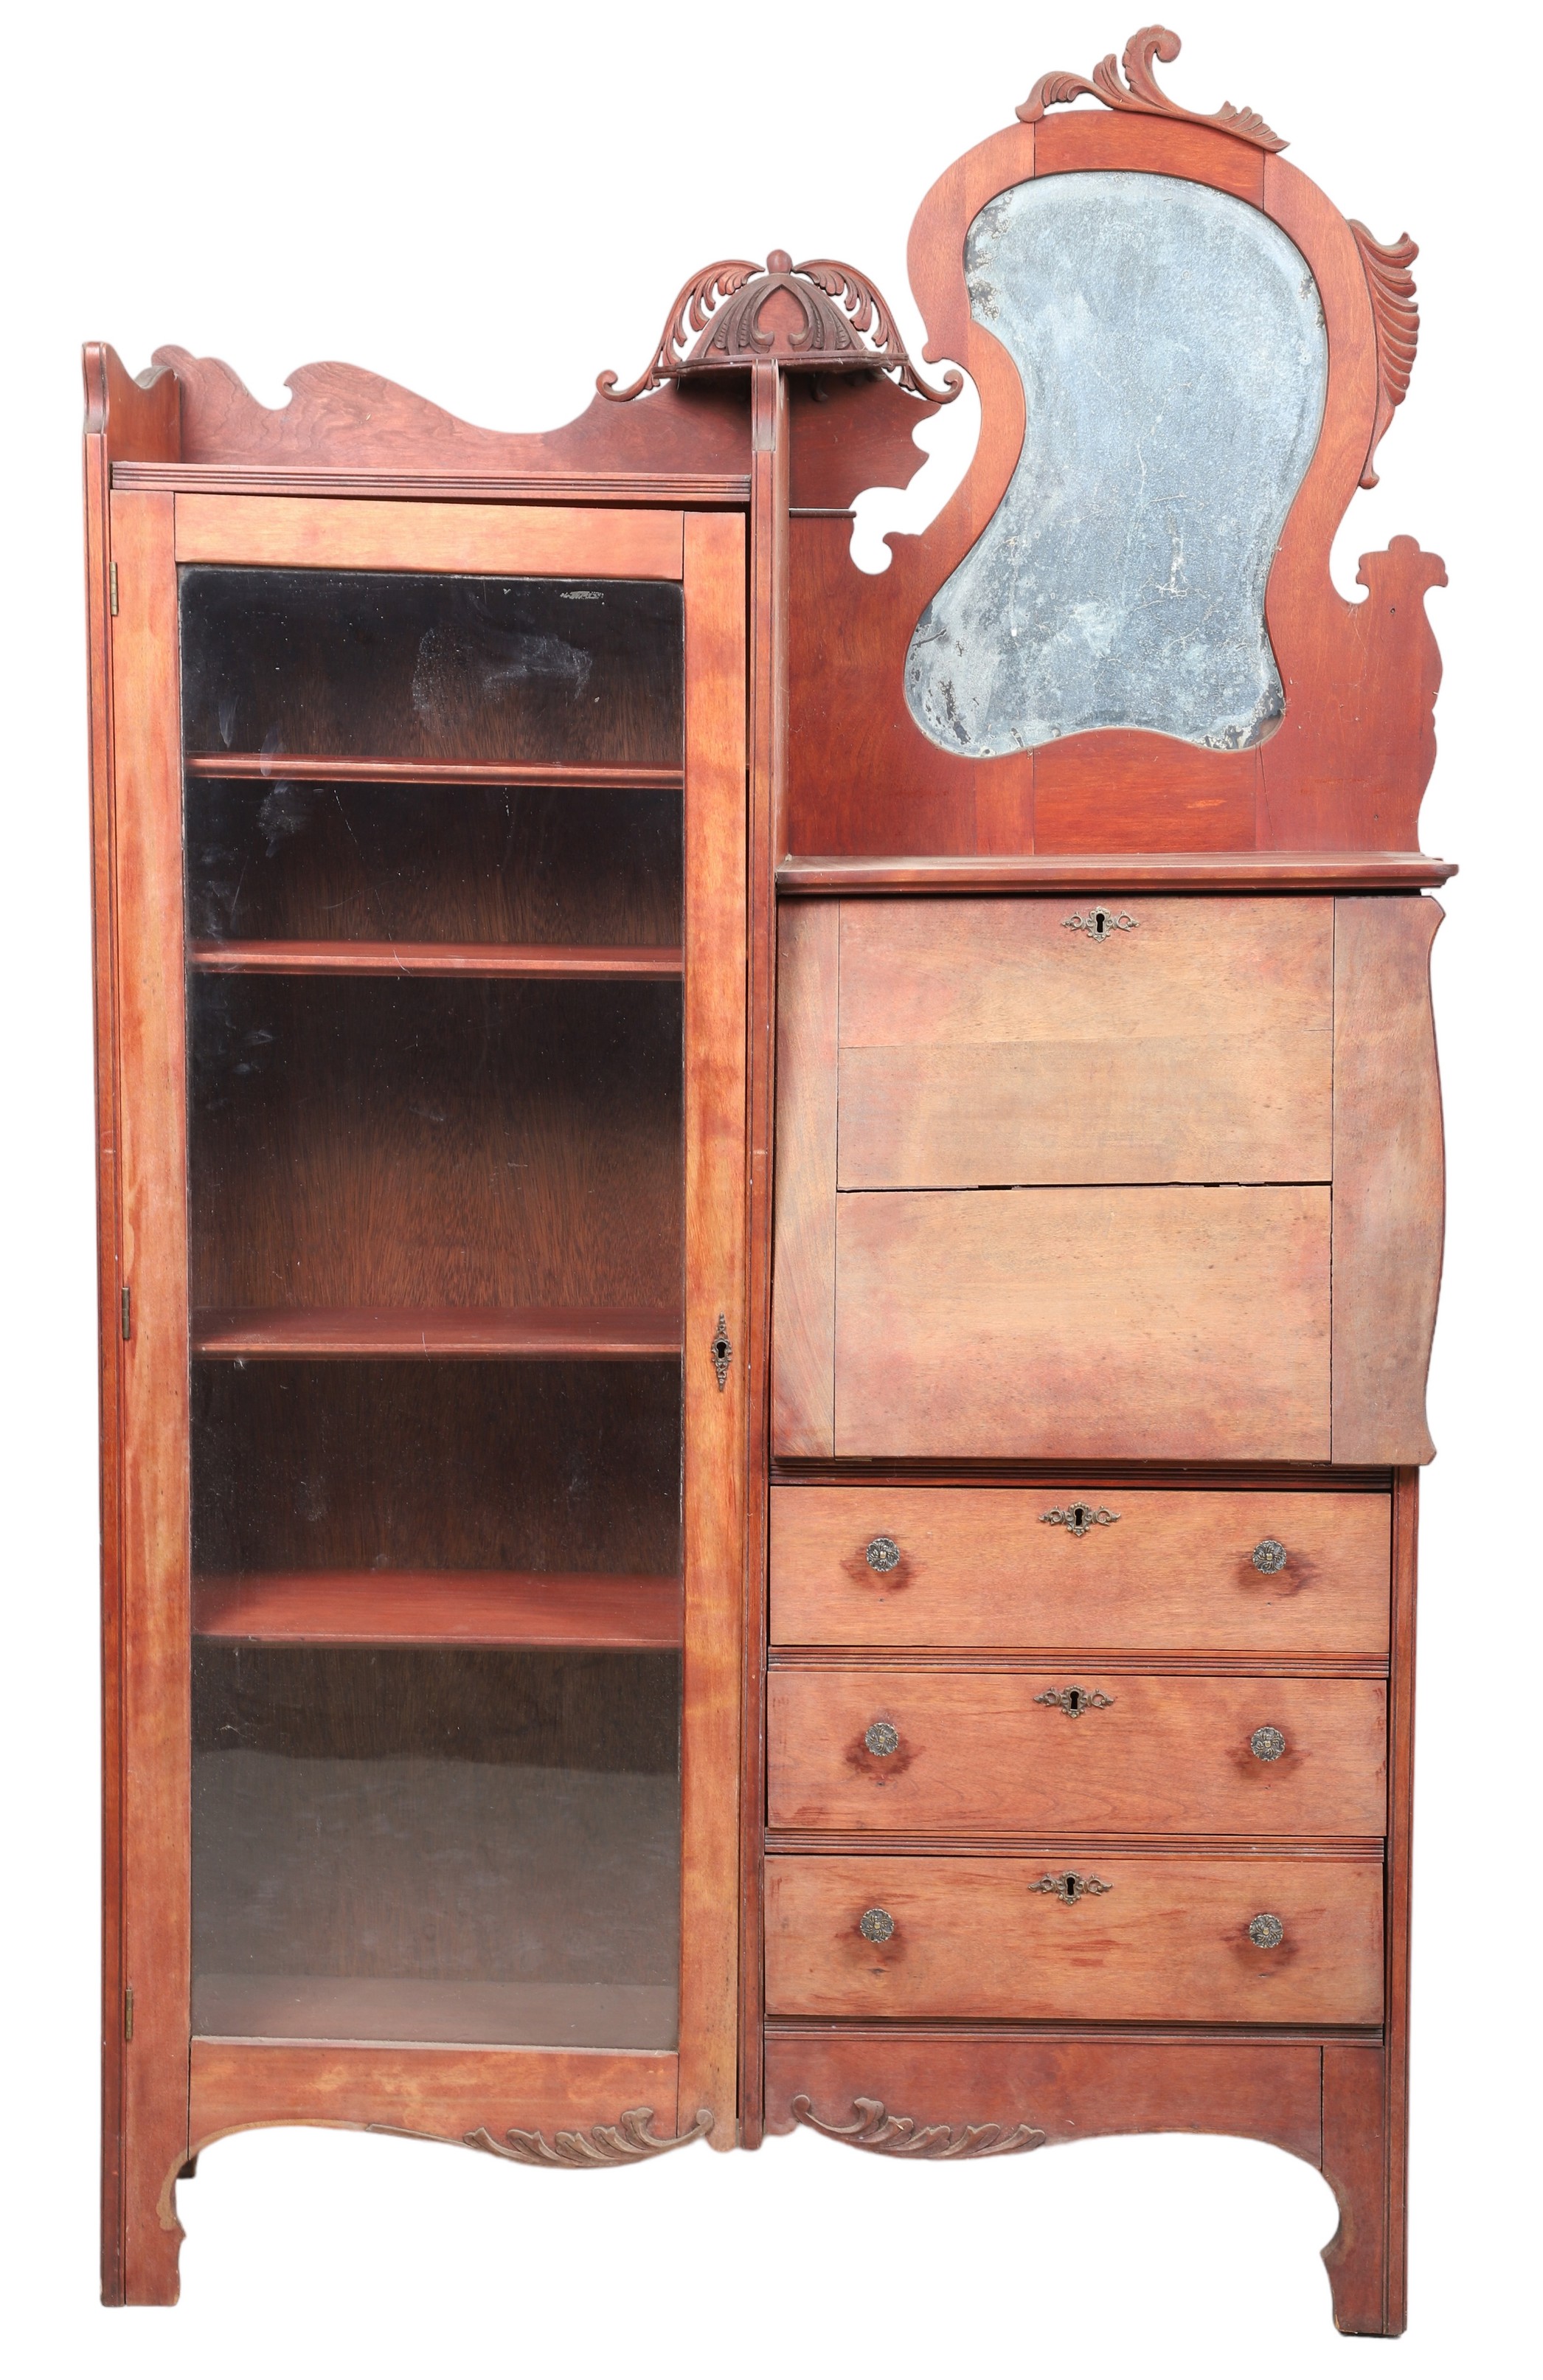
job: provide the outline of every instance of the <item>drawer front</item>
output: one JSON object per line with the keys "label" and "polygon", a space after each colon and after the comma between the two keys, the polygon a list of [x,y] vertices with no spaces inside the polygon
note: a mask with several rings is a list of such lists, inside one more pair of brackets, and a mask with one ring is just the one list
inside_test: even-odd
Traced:
{"label": "drawer front", "polygon": [[[1389,1647],[1391,1500],[1383,1494],[1085,1490],[1072,1479],[1062,1488],[774,1488],[772,1491],[771,1626],[773,1644],[813,1645],[1095,1647],[1107,1651],[1270,1652],[1385,1658]],[[1074,1514],[1077,1504],[1115,1518],[1079,1521],[1080,1533],[1046,1514]]]}
{"label": "drawer front", "polygon": [[1063,1671],[961,1674],[844,1670],[772,1671],[768,1682],[769,1820],[775,1827],[918,1833],[1006,1834],[1138,1832],[1257,1836],[1380,1836],[1385,1826],[1386,1685],[1372,1680],[1101,1675],[1094,1662]]}
{"label": "drawer front", "polygon": [[834,1451],[837,1456],[1322,1461],[1330,1456],[1330,1189],[1317,1184],[848,1193],[835,1202]]}
{"label": "drawer front", "polygon": [[[1382,1871],[1377,1859],[1118,1856],[1068,1852],[1050,1860],[775,1856],[766,1862],[766,2007],[770,2015],[1122,2022],[1376,2024],[1382,2013]],[[1104,1886],[1068,1901],[1063,1876]]]}
{"label": "drawer front", "polygon": [[1096,940],[1067,923],[1091,905],[1070,898],[845,903],[840,919],[839,1189],[956,1188],[998,1184],[1326,1181],[1330,1175],[1333,998],[1332,904],[1329,898],[1204,900],[1132,894],[1109,905],[1130,922]]}

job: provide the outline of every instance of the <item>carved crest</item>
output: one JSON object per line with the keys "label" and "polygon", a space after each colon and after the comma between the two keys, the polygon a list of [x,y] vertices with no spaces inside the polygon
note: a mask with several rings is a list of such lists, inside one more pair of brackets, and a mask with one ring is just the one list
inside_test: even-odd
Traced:
{"label": "carved crest", "polygon": [[[763,267],[742,260],[718,262],[695,276],[680,290],[649,367],[633,383],[619,389],[615,372],[601,372],[596,382],[601,395],[619,403],[636,398],[666,382],[711,370],[745,370],[758,360],[774,360],[793,370],[895,373],[897,387],[931,403],[951,402],[964,384],[960,372],[948,371],[943,392],[930,388],[916,372],[887,303],[873,284],[844,263],[819,259],[795,266],[787,251],[773,249]],[[688,355],[686,345],[693,333],[699,334]]]}
{"label": "carved crest", "polygon": [[875,2153],[932,2160],[965,2158],[1026,2152],[1045,2144],[1046,2133],[1024,2121],[1008,2130],[995,2122],[954,2128],[944,2123],[920,2127],[913,2118],[889,2116],[882,2101],[855,2096],[856,2123],[840,2126],[825,2122],[814,2114],[809,2095],[799,2094],[791,2100],[790,2110],[795,2121],[834,2140]]}
{"label": "carved crest", "polygon": [[1026,124],[1039,121],[1050,106],[1066,105],[1082,95],[1096,97],[1111,109],[1156,115],[1205,126],[1241,138],[1268,152],[1278,152],[1289,145],[1251,108],[1238,109],[1227,101],[1214,114],[1201,114],[1180,106],[1160,90],[1150,68],[1154,57],[1169,65],[1181,55],[1180,36],[1159,24],[1141,29],[1131,37],[1118,64],[1112,52],[1094,68],[1091,80],[1060,70],[1042,75],[1015,114]]}
{"label": "carved crest", "polygon": [[1407,393],[1417,346],[1418,320],[1415,281],[1410,268],[1420,250],[1406,233],[1387,247],[1377,242],[1364,223],[1349,218],[1368,285],[1374,318],[1378,364],[1378,403],[1370,442],[1359,484],[1366,489],[1379,484],[1372,459],[1395,410]]}
{"label": "carved crest", "polygon": [[655,2111],[649,2107],[625,2111],[615,2125],[596,2124],[588,2131],[558,2131],[550,2143],[542,2132],[510,2129],[500,2143],[483,2126],[464,2136],[466,2144],[520,2164],[563,2169],[585,2169],[631,2165],[681,2147],[705,2137],[713,2128],[712,2111],[701,2107],[692,2127],[677,2136],[658,2138],[651,2130]]}

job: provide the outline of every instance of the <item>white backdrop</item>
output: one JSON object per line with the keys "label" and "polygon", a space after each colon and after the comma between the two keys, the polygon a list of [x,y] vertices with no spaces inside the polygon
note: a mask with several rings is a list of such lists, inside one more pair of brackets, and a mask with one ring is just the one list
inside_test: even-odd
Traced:
{"label": "white backdrop", "polygon": [[15,2372],[151,2374],[536,2370],[824,2374],[1074,2365],[1080,2374],[1338,2371],[1390,2352],[1406,2375],[1515,2367],[1537,2159],[1527,2022],[1536,2022],[1538,1888],[1524,1825],[1537,1764],[1536,1305],[1537,761],[1533,12],[1329,1],[1185,0],[1169,89],[1201,109],[1230,94],[1294,137],[1289,155],[1382,239],[1415,233],[1424,326],[1413,388],[1335,551],[1346,593],[1360,553],[1405,530],[1446,557],[1452,585],[1429,601],[1447,667],[1424,847],[1462,860],[1435,959],[1451,1158],[1450,1253],[1430,1398],[1439,1460],[1425,1501],[1417,1857],[1412,2333],[1397,2350],[1337,2339],[1317,2251],[1335,2223],[1329,2190],[1310,2168],[1259,2144],[1182,2137],[1104,2142],[992,2165],[913,2170],[799,2138],[723,2160],[700,2148],[630,2175],[557,2178],[391,2140],[302,2131],[248,2135],[214,2147],[181,2196],[188,2230],[180,2311],[107,2313],[96,2307],[96,1539],[88,869],[79,453],[80,340],[110,338],[133,370],[164,340],[225,358],[270,404],[298,363],[337,357],[374,368],[482,424],[536,430],[579,411],[599,368],[640,369],[678,282],[712,257],[789,249],[847,258],[874,275],[917,338],[903,262],[910,216],[938,170],[1003,122],[1042,69],[1088,67],[1132,32],[1136,0],[1028,7],[1001,0],[766,10],[445,0],[424,11],[270,0],[264,7],[78,2],[12,27],[4,129],[8,352],[4,402],[5,1039],[6,1654],[5,2248],[17,2268],[3,2301]]}

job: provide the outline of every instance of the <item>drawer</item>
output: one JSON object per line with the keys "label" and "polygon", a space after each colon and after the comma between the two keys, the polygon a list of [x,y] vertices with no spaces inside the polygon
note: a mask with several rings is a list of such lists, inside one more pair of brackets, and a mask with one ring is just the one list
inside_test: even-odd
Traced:
{"label": "drawer", "polygon": [[1070,1851],[1049,1859],[774,1856],[766,1863],[767,2013],[822,2017],[1377,2024],[1382,2010],[1382,1870],[1377,1859],[1089,1855]]}
{"label": "drawer", "polygon": [[768,1801],[772,1827],[942,1834],[1140,1833],[1288,1836],[1380,1836],[1385,1825],[1386,1686],[1379,1680],[1102,1674],[1086,1660],[1071,1671],[956,1673],[844,1670],[774,1670],[768,1680]]}
{"label": "drawer", "polygon": [[1099,941],[1068,923],[1090,905],[1069,898],[960,899],[843,904],[840,925],[839,1190],[976,1188],[984,1184],[1326,1181],[1330,1175],[1333,999],[1333,904],[1325,896],[1216,900],[1133,894],[1112,910],[1131,921]]}
{"label": "drawer", "polygon": [[[1083,1490],[1073,1478],[1065,1487],[1028,1489],[776,1487],[771,1493],[771,1633],[774,1645],[971,1645],[1335,1655],[1384,1658],[1389,1649],[1391,1499],[1372,1494]],[[1080,1536],[1046,1515],[1072,1513],[1078,1503],[1112,1518],[1083,1522]],[[1260,1547],[1284,1549],[1280,1569],[1261,1569],[1254,1557]]]}

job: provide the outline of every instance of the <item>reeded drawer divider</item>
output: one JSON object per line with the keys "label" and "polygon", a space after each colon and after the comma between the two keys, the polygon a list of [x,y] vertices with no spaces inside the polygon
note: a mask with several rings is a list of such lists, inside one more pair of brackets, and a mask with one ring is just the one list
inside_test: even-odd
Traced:
{"label": "reeded drawer divider", "polygon": [[931,1646],[782,1645],[770,1648],[767,1667],[772,1670],[883,1670],[972,1673],[1036,1672],[1053,1667],[1096,1668],[1112,1674],[1192,1675],[1386,1679],[1389,1673],[1388,1659],[1354,1656],[1250,1655],[1229,1652],[1106,1652],[1096,1646]]}

